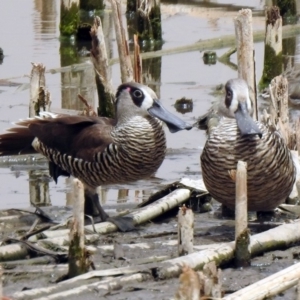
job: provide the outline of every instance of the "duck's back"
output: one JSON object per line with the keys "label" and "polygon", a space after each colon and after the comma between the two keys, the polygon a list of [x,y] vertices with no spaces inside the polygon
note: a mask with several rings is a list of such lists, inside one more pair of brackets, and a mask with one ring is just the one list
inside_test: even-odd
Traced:
{"label": "duck's back", "polygon": [[262,139],[257,135],[250,135],[242,137],[238,129],[237,124],[235,119],[223,118],[218,125],[209,135],[201,156],[201,163],[204,183],[211,194],[213,198],[229,207],[234,207],[235,199],[235,183],[228,173],[232,170],[236,170],[237,162],[240,160],[247,162],[248,200],[248,209],[255,211],[266,211],[274,209],[286,199],[292,190],[295,179],[295,169],[291,154],[288,148],[278,132],[271,130],[262,124],[256,121],[262,133]]}

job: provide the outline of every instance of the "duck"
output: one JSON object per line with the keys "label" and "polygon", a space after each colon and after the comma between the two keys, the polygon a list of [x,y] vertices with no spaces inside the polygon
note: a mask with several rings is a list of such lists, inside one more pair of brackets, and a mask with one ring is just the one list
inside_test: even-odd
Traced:
{"label": "duck", "polygon": [[198,119],[198,128],[207,130],[207,140],[203,149],[200,159],[204,184],[213,198],[230,209],[235,209],[235,183],[230,172],[235,169],[239,160],[247,162],[247,179],[248,211],[271,211],[284,202],[291,192],[296,178],[296,170],[291,153],[279,132],[272,126],[267,126],[260,122],[253,120],[252,116],[253,110],[247,83],[242,78],[228,80],[225,86],[225,98],[218,102],[203,116]]}
{"label": "duck", "polygon": [[85,213],[99,216],[100,221],[109,221],[113,223],[122,231],[129,231],[135,228],[131,217],[109,217],[100,204],[96,189],[100,186],[128,183],[148,178],[154,174],[161,165],[165,157],[166,151],[166,138],[163,124],[164,122],[172,133],[182,130],[190,130],[192,126],[170,112],[163,106],[153,90],[146,86],[135,82],[128,82],[120,85],[117,90],[115,98],[115,118],[45,113],[40,116],[19,121],[16,125],[0,135],[0,156],[39,153],[46,157],[49,162],[49,173],[56,183],[59,176],[72,176],[79,179],[84,185],[85,195]]}

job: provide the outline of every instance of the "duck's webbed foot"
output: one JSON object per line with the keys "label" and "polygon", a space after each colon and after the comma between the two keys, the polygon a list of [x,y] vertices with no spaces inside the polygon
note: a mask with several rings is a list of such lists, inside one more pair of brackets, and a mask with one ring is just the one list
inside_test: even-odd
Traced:
{"label": "duck's webbed foot", "polygon": [[122,216],[109,217],[109,215],[105,212],[100,203],[98,194],[87,190],[85,190],[85,214],[88,215],[95,217],[95,222],[103,222],[108,221],[116,225],[120,231],[124,232],[129,231],[135,230],[136,229],[134,225],[133,218],[128,216]]}

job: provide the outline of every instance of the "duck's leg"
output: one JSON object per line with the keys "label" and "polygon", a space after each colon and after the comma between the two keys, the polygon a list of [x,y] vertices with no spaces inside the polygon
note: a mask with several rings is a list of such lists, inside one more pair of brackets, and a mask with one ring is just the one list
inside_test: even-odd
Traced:
{"label": "duck's leg", "polygon": [[99,200],[99,196],[96,191],[96,190],[85,189],[85,211],[86,215],[99,216],[101,222],[107,221],[111,222],[117,226],[119,230],[123,232],[130,231],[136,229],[134,225],[132,217],[127,216],[119,217],[118,216],[114,217],[109,217],[109,216],[104,210],[101,205]]}

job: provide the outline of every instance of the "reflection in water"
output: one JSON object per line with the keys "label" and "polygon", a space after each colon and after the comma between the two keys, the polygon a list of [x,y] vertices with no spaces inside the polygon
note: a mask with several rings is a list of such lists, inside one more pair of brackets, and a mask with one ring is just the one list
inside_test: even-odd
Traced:
{"label": "reflection in water", "polygon": [[32,170],[28,172],[29,178],[29,191],[30,199],[31,203],[32,203],[38,206],[50,206],[51,202],[49,192],[49,182],[50,180],[48,171],[42,170]]}
{"label": "reflection in water", "polygon": [[175,105],[176,111],[177,111],[183,114],[188,113],[193,111],[193,101],[192,99],[188,99],[184,97],[183,98],[176,100]]}
{"label": "reflection in water", "polygon": [[53,38],[53,36],[55,36],[57,29],[56,18],[57,14],[56,5],[56,1],[40,0],[35,0],[34,3],[36,12],[40,13],[34,15],[35,19],[33,22],[35,35],[38,39],[44,40],[49,38]]}
{"label": "reflection in water", "polygon": [[148,59],[143,59],[142,62],[142,73],[143,83],[153,89],[158,97],[159,98],[160,98],[160,94],[161,74],[161,57],[156,58]]}
{"label": "reflection in water", "polygon": [[[92,107],[95,107],[96,100],[95,96],[96,90],[95,78],[94,71],[92,67],[88,68],[84,68],[83,70],[73,72],[69,71],[61,73],[61,96],[62,102],[61,106],[65,109],[69,109],[81,111],[85,108],[84,104],[78,99],[78,94],[82,95],[88,102]],[[77,60],[82,63],[90,60],[86,57],[82,57]]]}

